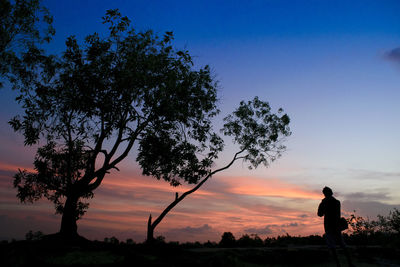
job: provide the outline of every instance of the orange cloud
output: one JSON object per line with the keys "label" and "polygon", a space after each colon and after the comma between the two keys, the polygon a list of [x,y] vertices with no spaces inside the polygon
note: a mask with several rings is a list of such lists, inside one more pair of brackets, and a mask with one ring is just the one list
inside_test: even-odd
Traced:
{"label": "orange cloud", "polygon": [[[110,177],[105,177],[102,186],[106,188],[113,189],[121,189],[125,191],[140,192],[149,192],[156,191],[167,192],[171,193],[171,196],[177,192],[181,194],[193,188],[196,185],[187,185],[185,184],[177,187],[173,187],[169,185],[169,183],[162,180],[156,180],[155,178],[134,174],[129,175],[126,171],[120,174],[118,173]],[[212,196],[216,194],[213,192],[206,191],[201,188],[191,195],[198,197],[204,196]]]}
{"label": "orange cloud", "polygon": [[24,170],[24,169],[30,172],[35,172],[35,170],[33,168],[29,167],[11,164],[3,162],[0,162],[0,170],[13,172],[17,172],[18,170],[19,169]]}
{"label": "orange cloud", "polygon": [[285,182],[281,180],[268,178],[268,179],[259,178],[255,177],[221,177],[220,179],[229,186],[229,191],[235,194],[255,196],[279,197],[286,198],[316,199],[321,199],[321,194],[311,190],[308,190],[297,185],[292,184]]}

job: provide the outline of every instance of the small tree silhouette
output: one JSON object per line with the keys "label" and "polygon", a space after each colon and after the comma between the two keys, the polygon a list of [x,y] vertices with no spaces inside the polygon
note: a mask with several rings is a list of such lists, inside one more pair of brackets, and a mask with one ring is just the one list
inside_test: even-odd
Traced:
{"label": "small tree silhouette", "polygon": [[[155,228],[168,213],[180,202],[186,197],[196,191],[210,178],[216,174],[229,168],[237,161],[240,160],[249,163],[249,169],[256,168],[261,164],[267,166],[272,162],[276,160],[286,148],[282,143],[291,133],[289,127],[290,120],[287,114],[283,114],[283,110],[280,108],[276,114],[272,112],[269,103],[262,101],[257,96],[251,101],[242,101],[237,109],[230,115],[224,119],[225,123],[221,131],[225,136],[229,136],[233,138],[233,142],[239,145],[238,151],[234,155],[231,161],[223,167],[213,170],[211,168],[218,156],[218,153],[222,151],[224,146],[222,139],[218,137],[218,147],[210,147],[211,153],[202,160],[208,162],[209,168],[202,173],[198,173],[196,180],[202,179],[196,186],[180,195],[175,194],[175,200],[169,204],[157,218],[152,223],[152,215],[149,216],[147,234],[147,241],[152,243]],[[151,175],[157,174],[160,166],[163,166],[164,162],[159,162],[155,154],[150,152],[152,147],[143,154],[139,154],[139,159],[152,164],[146,169],[145,167],[146,174]],[[198,169],[198,165],[180,165],[183,174],[189,174]],[[152,159],[147,156],[153,156]],[[179,179],[179,173],[177,175]]]}

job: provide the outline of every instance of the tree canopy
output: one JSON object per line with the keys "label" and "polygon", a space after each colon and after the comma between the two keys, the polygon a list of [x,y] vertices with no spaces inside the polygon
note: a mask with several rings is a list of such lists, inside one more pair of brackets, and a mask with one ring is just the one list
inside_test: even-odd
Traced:
{"label": "tree canopy", "polygon": [[0,0],[0,77],[0,89],[2,86],[3,78],[9,79],[15,82],[16,76],[20,79],[29,77],[28,73],[41,58],[42,51],[39,44],[50,41],[55,32],[52,23],[53,19],[48,10],[40,4],[41,0],[17,0],[13,1],[7,0]]}
{"label": "tree canopy", "polygon": [[[9,122],[14,130],[23,134],[26,145],[40,144],[34,162],[35,172],[20,171],[15,176],[14,185],[18,190],[18,196],[21,201],[30,202],[44,197],[55,203],[57,212],[63,213],[62,229],[76,229],[76,221],[88,206],[82,199],[93,197],[93,192],[101,183],[106,174],[116,168],[135,146],[138,153],[137,160],[144,173],[167,181],[176,186],[183,182],[196,183],[209,169],[217,151],[221,150],[222,141],[212,130],[212,118],[219,112],[217,108],[217,85],[208,66],[196,69],[188,51],[177,50],[172,47],[173,33],[168,31],[161,38],[151,31],[138,32],[131,28],[129,18],[121,16],[118,10],[108,10],[102,21],[108,25],[109,35],[103,38],[97,33],[87,36],[81,45],[73,35],[66,40],[66,48],[61,56],[48,56],[36,66],[34,80],[16,83],[15,87],[20,93],[17,99],[24,109],[24,115],[15,117]],[[198,158],[197,153],[207,153],[206,158]],[[63,227],[63,221],[69,221],[69,226]]]}

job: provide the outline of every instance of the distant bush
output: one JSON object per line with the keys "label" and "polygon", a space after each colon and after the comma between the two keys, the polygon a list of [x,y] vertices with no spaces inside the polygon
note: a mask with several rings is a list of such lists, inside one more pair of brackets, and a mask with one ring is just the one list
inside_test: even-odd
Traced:
{"label": "distant bush", "polygon": [[224,232],[221,238],[221,241],[219,242],[219,246],[228,248],[235,247],[236,245],[236,240],[234,236],[231,232]]}
{"label": "distant bush", "polygon": [[129,245],[133,245],[136,243],[133,241],[134,240],[130,238],[126,240],[126,244]]}
{"label": "distant bush", "polygon": [[29,241],[32,241],[41,240],[44,236],[43,232],[39,231],[33,232],[31,229],[29,232],[25,234],[25,239]]}
{"label": "distant bush", "polygon": [[120,244],[120,241],[114,236],[110,237],[112,238],[104,238],[104,243],[108,243],[111,244],[116,245]]}
{"label": "distant bush", "polygon": [[242,247],[262,247],[264,244],[262,240],[258,235],[254,234],[250,235],[244,234],[242,237],[237,240],[237,246]]}
{"label": "distant bush", "polygon": [[208,240],[208,241],[203,244],[204,247],[210,248],[214,248],[218,247],[218,244],[216,242],[212,242]]}
{"label": "distant bush", "polygon": [[163,244],[167,242],[165,242],[165,237],[160,235],[161,236],[157,236],[155,239],[155,243],[159,244]]}

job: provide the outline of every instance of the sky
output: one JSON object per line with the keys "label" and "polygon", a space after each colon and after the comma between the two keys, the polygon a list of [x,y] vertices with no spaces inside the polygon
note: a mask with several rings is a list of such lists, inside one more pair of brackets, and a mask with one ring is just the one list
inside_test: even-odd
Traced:
{"label": "sky", "polygon": [[[234,110],[241,100],[249,100],[256,96],[269,102],[274,109],[282,107],[290,117],[292,134],[285,143],[287,149],[282,157],[269,166],[250,170],[240,162],[209,180],[200,190],[189,196],[168,214],[156,229],[155,235],[164,235],[167,241],[219,241],[223,232],[230,231],[238,238],[244,234],[257,234],[262,237],[290,234],[303,236],[323,233],[322,218],[317,217],[316,210],[323,196],[321,191],[324,186],[330,186],[342,205],[342,215],[347,216],[354,212],[359,215],[375,220],[377,214],[386,215],[393,208],[400,208],[400,104],[400,1],[280,1],[276,0],[252,1],[112,1],[88,0],[52,1],[48,0],[43,2],[53,15],[56,36],[47,49],[54,53],[62,53],[66,37],[74,35],[80,40],[94,32],[105,33],[101,18],[107,9],[119,8],[122,14],[128,16],[136,30],[152,29],[161,36],[165,31],[174,31],[174,47],[188,50],[194,57],[196,67],[210,65],[219,84],[219,106],[221,113],[214,125],[220,127],[222,118]],[[120,166],[120,172],[112,171],[97,190],[84,217],[78,221],[78,232],[91,240],[114,236],[121,240],[131,238],[137,242],[145,240],[148,215],[155,217],[174,199],[176,191],[181,192],[190,189],[187,185],[177,188],[170,187],[168,183],[142,176],[133,152]],[[20,168],[31,169],[36,148],[23,146],[23,137],[13,132],[7,121],[21,110],[14,100],[16,93],[4,87],[0,92],[0,239],[21,239],[29,230],[50,233],[58,231],[61,219],[50,202],[41,200],[33,204],[22,204],[17,201],[12,175]],[[229,142],[227,148],[217,163],[217,167],[227,163],[237,148]]]}

